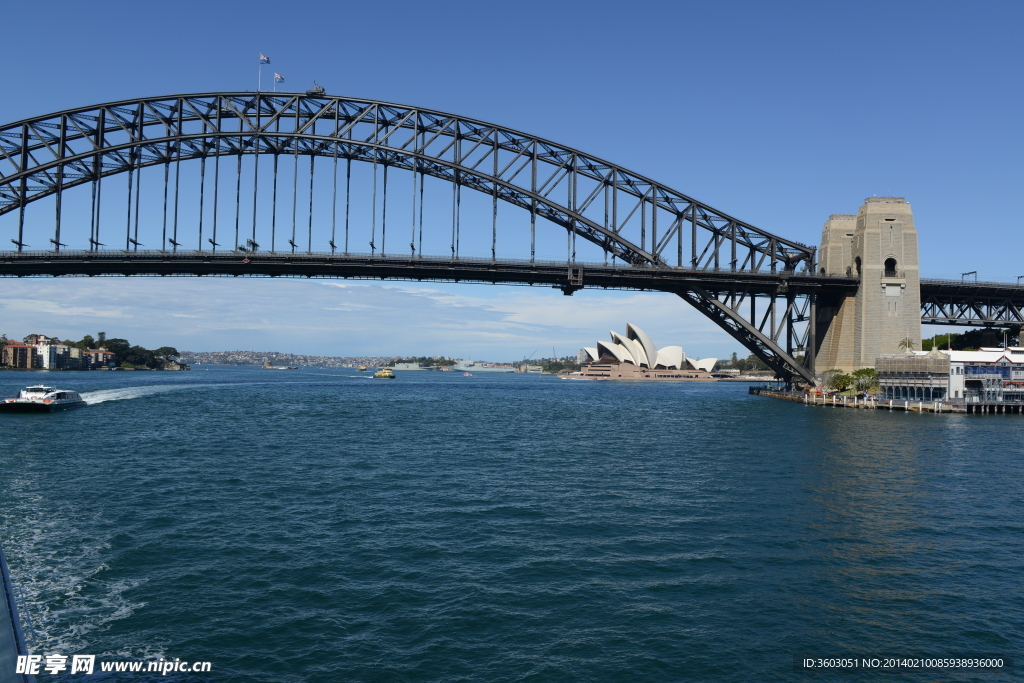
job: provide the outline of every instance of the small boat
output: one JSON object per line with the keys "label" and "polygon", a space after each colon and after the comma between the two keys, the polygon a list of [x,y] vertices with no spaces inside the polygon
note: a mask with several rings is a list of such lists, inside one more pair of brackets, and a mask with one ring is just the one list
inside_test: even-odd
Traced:
{"label": "small boat", "polygon": [[463,375],[464,376],[469,377],[473,376],[472,373],[468,372],[464,372]]}
{"label": "small boat", "polygon": [[394,379],[395,375],[393,371],[389,368],[384,368],[374,373],[373,377],[376,378]]}
{"label": "small boat", "polygon": [[359,365],[357,369],[359,370],[357,371],[365,371],[367,370],[367,366],[365,365]]}
{"label": "small boat", "polygon": [[77,392],[63,390],[41,385],[28,387],[20,392],[18,397],[6,399],[0,402],[0,412],[50,412],[85,406],[86,403]]}

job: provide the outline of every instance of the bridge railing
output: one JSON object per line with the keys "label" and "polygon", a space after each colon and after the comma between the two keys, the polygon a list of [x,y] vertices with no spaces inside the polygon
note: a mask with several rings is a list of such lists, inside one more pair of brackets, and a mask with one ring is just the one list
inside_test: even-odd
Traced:
{"label": "bridge railing", "polygon": [[[615,260],[604,262],[572,260],[529,259],[515,259],[460,255],[456,256],[389,253],[310,251],[261,251],[225,249],[221,250],[141,250],[106,249],[102,250],[44,250],[0,251],[0,261],[6,262],[47,260],[52,261],[91,259],[106,260],[129,259],[191,260],[197,258],[225,260],[230,258],[311,261],[333,260],[337,261],[354,260],[362,261],[443,263],[501,264],[514,266],[531,265],[546,267],[565,267],[606,270],[611,269],[635,272],[653,272],[736,273],[763,276],[781,276],[787,271],[764,269],[750,269],[678,266],[655,266],[645,263],[633,264]],[[856,280],[846,275],[816,273],[806,270],[788,271],[789,275],[836,281]]]}
{"label": "bridge railing", "polygon": [[1024,289],[1024,285],[1019,278],[998,277],[982,280],[976,280],[972,279],[966,280],[960,277],[947,276],[927,277],[921,276],[921,284],[930,284],[946,286],[953,286],[970,288],[977,287],[990,287],[1013,288]]}

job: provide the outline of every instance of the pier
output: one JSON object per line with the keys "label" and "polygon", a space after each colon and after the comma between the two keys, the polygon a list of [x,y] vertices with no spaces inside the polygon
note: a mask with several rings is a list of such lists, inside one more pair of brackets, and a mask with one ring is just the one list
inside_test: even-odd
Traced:
{"label": "pier", "polygon": [[917,401],[902,399],[878,399],[870,397],[865,398],[854,396],[823,395],[765,387],[749,387],[749,394],[797,402],[820,407],[899,411],[925,413],[1005,414],[1021,415],[1024,410],[1024,404],[1000,403],[979,403],[928,401]]}

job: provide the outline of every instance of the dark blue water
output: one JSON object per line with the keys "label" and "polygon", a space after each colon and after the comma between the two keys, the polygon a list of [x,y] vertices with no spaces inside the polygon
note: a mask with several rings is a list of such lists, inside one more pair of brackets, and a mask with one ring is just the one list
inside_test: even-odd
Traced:
{"label": "dark blue water", "polygon": [[[58,415],[0,415],[0,538],[34,624],[38,652],[97,654],[99,660],[162,658],[212,661],[212,673],[158,677],[170,681],[600,681],[1007,680],[1008,674],[928,673],[794,673],[792,655],[1019,653],[1024,633],[1024,418],[1017,416],[945,416],[825,409],[746,395],[745,384],[637,384],[566,381],[541,376],[406,372],[387,382],[345,368],[284,371],[200,366],[189,372],[1,373],[0,394],[42,379],[88,393],[92,406]],[[86,680],[45,674],[40,680]]]}

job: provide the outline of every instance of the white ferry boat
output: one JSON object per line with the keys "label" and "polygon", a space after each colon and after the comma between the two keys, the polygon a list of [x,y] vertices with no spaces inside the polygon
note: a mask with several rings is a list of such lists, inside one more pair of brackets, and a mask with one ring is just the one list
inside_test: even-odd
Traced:
{"label": "white ferry boat", "polygon": [[86,403],[77,392],[63,390],[41,385],[28,387],[20,392],[18,397],[6,399],[0,402],[0,412],[50,412],[85,406]]}

